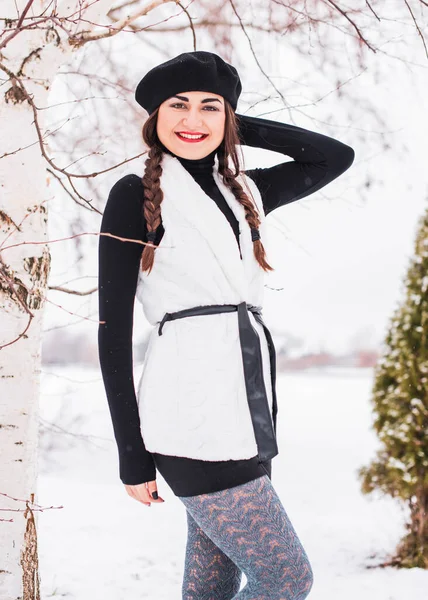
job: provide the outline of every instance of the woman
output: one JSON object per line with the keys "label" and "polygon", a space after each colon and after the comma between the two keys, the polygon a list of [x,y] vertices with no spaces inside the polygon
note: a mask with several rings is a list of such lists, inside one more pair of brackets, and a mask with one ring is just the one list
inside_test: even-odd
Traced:
{"label": "woman", "polygon": [[[129,495],[146,505],[164,501],[157,493],[156,474],[157,469],[186,508],[188,531],[182,591],[182,599],[306,599],[313,582],[312,567],[271,481],[271,459],[278,454],[276,431],[275,353],[272,338],[261,317],[264,272],[272,269],[263,245],[266,215],[273,210],[317,191],[349,168],[355,158],[352,148],[332,138],[291,125],[235,114],[242,87],[237,70],[214,53],[199,51],[182,54],[150,70],[138,84],[135,99],[150,114],[143,127],[143,137],[149,149],[143,176],[132,174],[122,177],[111,189],[102,220],[101,232],[121,237],[99,236],[99,350],[100,362],[119,453],[120,477]],[[133,298],[139,298],[147,319],[153,326],[136,395],[132,367]],[[239,143],[277,151],[295,159],[270,168],[242,171],[237,153]],[[246,575],[247,585],[239,592],[242,572]]]}

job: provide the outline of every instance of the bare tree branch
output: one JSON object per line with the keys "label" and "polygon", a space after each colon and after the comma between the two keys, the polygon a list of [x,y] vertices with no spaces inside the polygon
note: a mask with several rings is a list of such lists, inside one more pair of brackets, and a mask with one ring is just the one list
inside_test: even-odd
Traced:
{"label": "bare tree branch", "polygon": [[374,53],[376,52],[375,48],[371,45],[363,35],[361,31],[355,22],[350,18],[349,13],[340,8],[337,3],[332,0],[327,0],[330,4],[348,20],[354,28],[358,35],[359,39],[365,43],[369,49],[373,51]]}
{"label": "bare tree branch", "polygon": [[87,33],[83,31],[75,36],[69,36],[69,43],[76,47],[80,47],[84,44],[90,41],[95,41],[111,37],[118,34],[127,26],[135,21],[139,18],[145,16],[160,5],[172,2],[180,4],[179,0],[154,0],[149,4],[141,8],[134,14],[105,27],[105,31]]}
{"label": "bare tree branch", "polygon": [[92,288],[89,290],[83,291],[75,290],[61,286],[48,286],[49,291],[50,290],[59,291],[72,295],[83,296],[87,296],[92,294],[98,290],[98,287]]}
{"label": "bare tree branch", "polygon": [[256,55],[250,38],[246,30],[238,13],[233,0],[229,0],[233,10],[239,21],[241,27],[248,41],[251,51],[256,62],[260,70],[263,75],[277,92],[283,101],[285,106],[289,107],[289,105],[282,93],[267,74],[260,63]]}
{"label": "bare tree branch", "polygon": [[193,20],[187,9],[187,8],[184,7],[180,1],[181,0],[176,0],[177,4],[181,7],[183,11],[186,15],[187,16],[189,21],[189,25],[191,29],[193,38],[193,49],[195,52],[197,48],[196,39],[196,34],[194,26]]}
{"label": "bare tree branch", "polygon": [[405,3],[411,15],[418,33],[422,40],[422,42],[424,46],[427,57],[428,59],[428,51],[426,43],[422,33],[417,22],[413,12],[407,0],[404,0]]}

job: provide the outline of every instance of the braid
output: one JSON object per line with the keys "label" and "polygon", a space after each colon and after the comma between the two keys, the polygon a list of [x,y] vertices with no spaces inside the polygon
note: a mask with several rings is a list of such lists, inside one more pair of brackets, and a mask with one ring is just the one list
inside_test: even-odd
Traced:
{"label": "braid", "polygon": [[262,268],[266,271],[271,271],[275,270],[267,263],[264,247],[260,238],[260,234],[258,230],[260,223],[260,219],[254,203],[248,196],[236,178],[239,172],[239,168],[235,161],[235,173],[230,169],[227,163],[227,158],[222,144],[218,149],[219,173],[222,175],[224,183],[230,188],[236,198],[245,209],[246,218],[251,229],[251,234],[253,242],[254,254],[256,259]]}
{"label": "braid", "polygon": [[148,156],[145,162],[145,170],[142,179],[144,190],[143,215],[146,223],[148,244],[144,246],[141,262],[142,270],[150,272],[153,266],[154,260],[155,248],[154,241],[157,229],[161,222],[161,210],[160,206],[163,199],[163,192],[160,186],[160,179],[162,172],[161,162],[163,153],[160,147],[155,144],[149,148]]}

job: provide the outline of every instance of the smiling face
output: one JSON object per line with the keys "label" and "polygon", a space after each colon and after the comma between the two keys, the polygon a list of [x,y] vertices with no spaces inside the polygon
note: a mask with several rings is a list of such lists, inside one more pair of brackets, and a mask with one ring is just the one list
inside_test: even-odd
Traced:
{"label": "smiling face", "polygon": [[162,103],[159,107],[157,123],[157,134],[160,140],[171,152],[183,158],[194,159],[203,158],[216,149],[223,141],[225,126],[225,111],[224,98],[217,94],[209,92],[191,91],[177,94]]}

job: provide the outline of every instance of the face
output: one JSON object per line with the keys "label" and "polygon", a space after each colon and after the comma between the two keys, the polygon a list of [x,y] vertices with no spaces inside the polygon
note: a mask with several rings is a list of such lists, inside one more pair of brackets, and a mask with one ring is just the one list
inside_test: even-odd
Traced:
{"label": "face", "polygon": [[[225,111],[224,98],[217,94],[209,92],[191,91],[177,94],[162,103],[159,107],[157,123],[157,133],[160,140],[171,152],[183,158],[194,159],[202,158],[216,149],[221,143],[224,137],[225,121]],[[193,136],[190,140],[188,136]]]}

